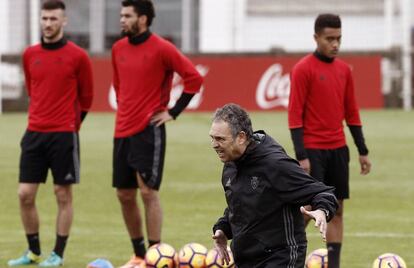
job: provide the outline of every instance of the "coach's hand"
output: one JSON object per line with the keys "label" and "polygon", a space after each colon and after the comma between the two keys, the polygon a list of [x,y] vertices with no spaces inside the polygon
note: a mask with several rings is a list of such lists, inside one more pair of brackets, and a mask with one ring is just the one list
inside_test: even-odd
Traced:
{"label": "coach's hand", "polygon": [[306,210],[305,207],[302,206],[300,209],[302,214],[306,215],[314,219],[315,221],[315,227],[318,228],[322,236],[324,242],[326,242],[327,218],[326,220],[327,216],[326,213],[322,210],[321,209],[317,209],[312,211]]}
{"label": "coach's hand", "polygon": [[151,119],[151,123],[156,125],[158,127],[167,122],[173,120],[173,117],[167,112],[169,111],[164,111],[157,113],[153,115]]}
{"label": "coach's hand", "polygon": [[228,265],[230,262],[230,258],[229,253],[227,249],[227,240],[228,240],[226,236],[222,230],[216,230],[215,234],[211,236],[214,240],[214,246],[217,251],[218,251],[219,255],[222,260],[223,264],[224,264]]}
{"label": "coach's hand", "polygon": [[368,155],[361,155],[359,156],[359,160],[361,168],[360,174],[365,175],[369,173],[371,168],[371,163],[368,157]]}
{"label": "coach's hand", "polygon": [[299,160],[299,162],[300,166],[309,174],[310,174],[311,166],[310,162],[308,158],[305,159],[301,160]]}

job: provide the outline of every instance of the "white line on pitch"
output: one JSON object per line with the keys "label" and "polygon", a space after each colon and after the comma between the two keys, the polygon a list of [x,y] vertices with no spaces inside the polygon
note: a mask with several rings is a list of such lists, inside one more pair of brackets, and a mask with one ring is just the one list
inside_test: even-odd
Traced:
{"label": "white line on pitch", "polygon": [[[344,235],[348,237],[363,237],[382,238],[414,238],[414,233],[389,233],[371,232],[358,232],[354,233],[345,233]],[[318,233],[307,233],[307,236],[312,237],[318,237],[321,235]]]}

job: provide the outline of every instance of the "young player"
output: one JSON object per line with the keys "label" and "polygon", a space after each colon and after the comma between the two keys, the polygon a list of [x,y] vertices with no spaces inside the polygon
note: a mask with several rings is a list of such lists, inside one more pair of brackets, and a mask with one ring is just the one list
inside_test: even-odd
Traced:
{"label": "young player", "polygon": [[315,178],[330,186],[335,186],[335,194],[339,202],[339,208],[328,226],[327,235],[327,241],[329,268],[338,268],[340,261],[340,253],[343,236],[343,200],[349,198],[349,153],[343,130],[343,120],[347,123],[359,152],[359,159],[362,175],[370,173],[371,164],[368,155],[368,150],[365,144],[358,107],[355,99],[354,86],[351,69],[346,63],[336,57],[339,51],[342,36],[341,29],[341,21],[339,16],[332,14],[322,14],[317,17],[314,27],[314,37],[317,47],[315,52],[306,56],[298,62],[291,72],[291,91],[288,112],[288,119],[297,159],[302,167]]}
{"label": "young player", "polygon": [[[23,63],[27,89],[30,99],[28,128],[21,141],[20,171],[18,192],[20,203],[20,212],[28,243],[28,249],[21,257],[8,262],[8,266],[15,266],[35,264],[40,262],[39,266],[48,267],[59,266],[63,264],[63,256],[73,218],[72,197],[72,184],[79,183],[79,139],[78,132],[82,122],[91,106],[93,95],[93,88],[91,64],[87,54],[80,48],[64,38],[64,26],[66,25],[65,4],[59,0],[49,0],[43,3],[41,11],[41,20],[42,38],[41,43],[27,48],[23,56]],[[37,193],[40,183],[45,183],[49,167],[51,170],[58,209],[55,246],[51,254],[42,262],[40,257],[41,253],[39,234],[39,218],[35,203]]]}

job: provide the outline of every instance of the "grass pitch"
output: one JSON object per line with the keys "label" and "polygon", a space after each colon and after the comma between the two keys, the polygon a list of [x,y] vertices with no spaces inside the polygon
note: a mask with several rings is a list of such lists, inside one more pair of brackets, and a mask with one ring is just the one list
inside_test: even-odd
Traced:
{"label": "grass pitch", "polygon": [[[351,199],[345,203],[345,234],[342,258],[342,267],[350,268],[369,267],[377,256],[386,252],[393,252],[403,257],[409,267],[414,266],[414,164],[414,112],[389,111],[363,111],[364,132],[370,152],[370,158],[373,163],[372,173],[367,176],[360,176],[356,149],[346,129],[351,155]],[[209,130],[211,113],[186,113],[167,125],[167,154],[161,193],[164,215],[163,240],[178,249],[188,242],[199,242],[211,248],[211,226],[222,213],[225,205],[224,196],[220,184],[221,164],[210,146]],[[74,205],[75,217],[65,256],[65,267],[81,268],[97,257],[107,258],[115,265],[122,265],[132,254],[130,242],[124,226],[115,192],[111,185],[112,159],[112,139],[114,119],[113,114],[89,114],[81,131],[81,184],[74,187]],[[20,219],[16,192],[20,151],[19,143],[26,126],[26,114],[6,114],[0,116],[0,267],[6,267],[7,259],[16,257],[26,249],[26,242]],[[48,255],[54,246],[56,206],[50,177],[47,183],[40,187],[37,202],[41,223],[40,235],[43,255]],[[264,129],[281,143],[292,156],[293,151],[287,124],[287,114],[283,112],[251,113],[254,129]],[[316,230],[310,225],[308,231],[309,244],[308,251],[324,246]]]}

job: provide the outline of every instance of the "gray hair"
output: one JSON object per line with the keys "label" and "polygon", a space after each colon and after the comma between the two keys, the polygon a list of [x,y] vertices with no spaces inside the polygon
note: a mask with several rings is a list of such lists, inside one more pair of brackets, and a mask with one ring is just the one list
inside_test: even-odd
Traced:
{"label": "gray hair", "polygon": [[253,135],[253,130],[251,120],[248,114],[243,108],[236,104],[232,103],[224,105],[223,107],[217,109],[213,117],[213,121],[222,121],[227,122],[231,130],[234,139],[241,131],[245,132],[248,140],[252,139]]}

